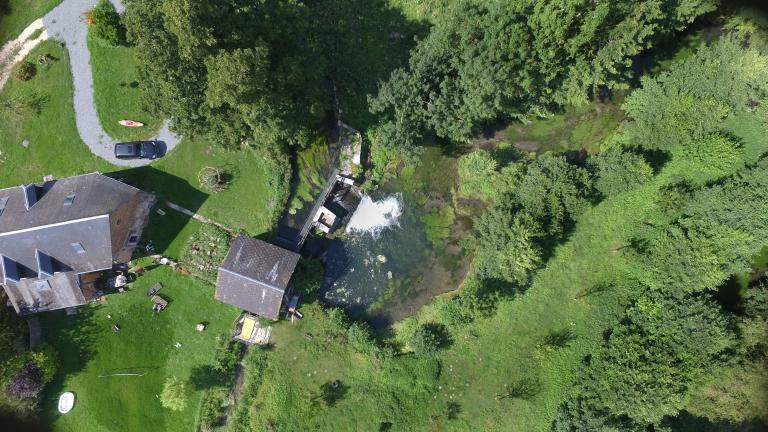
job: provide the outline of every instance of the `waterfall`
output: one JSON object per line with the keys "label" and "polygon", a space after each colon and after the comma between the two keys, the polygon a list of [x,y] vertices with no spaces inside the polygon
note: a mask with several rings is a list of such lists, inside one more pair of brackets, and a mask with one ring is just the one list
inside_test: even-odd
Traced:
{"label": "waterfall", "polygon": [[402,195],[398,193],[387,197],[378,201],[374,201],[369,195],[364,195],[355,211],[349,221],[346,228],[346,232],[350,234],[371,234],[374,238],[378,238],[382,230],[394,226],[399,226],[399,218],[402,213]]}

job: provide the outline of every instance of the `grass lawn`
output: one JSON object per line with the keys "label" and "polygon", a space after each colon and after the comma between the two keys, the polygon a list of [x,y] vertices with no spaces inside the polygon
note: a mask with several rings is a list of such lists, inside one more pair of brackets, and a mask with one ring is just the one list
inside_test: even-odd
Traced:
{"label": "grass lawn", "polygon": [[[344,431],[411,430],[412,420],[427,414],[422,410],[427,404],[440,369],[437,360],[419,361],[411,356],[402,356],[379,362],[373,355],[356,352],[346,341],[346,337],[337,334],[334,326],[318,304],[301,304],[304,319],[293,324],[285,320],[275,325],[272,337],[273,342],[266,354],[268,365],[261,370],[247,370],[249,375],[258,375],[260,379],[259,388],[249,406],[237,408],[248,412],[246,425],[232,423],[227,431],[265,431],[268,424],[278,425],[274,430],[297,431],[303,430],[322,431]],[[321,389],[337,379],[339,387],[325,395]],[[392,429],[386,429],[387,422]]]}
{"label": "grass lawn", "polygon": [[[12,98],[26,95],[38,98],[44,101],[40,114],[22,113],[13,116],[9,121],[4,119],[0,132],[0,187],[7,187],[33,181],[40,181],[43,176],[49,174],[60,177],[96,171],[111,171],[111,165],[93,155],[80,139],[76,129],[74,112],[72,106],[73,88],[67,50],[54,41],[44,41],[29,54],[33,60],[43,53],[48,53],[57,59],[47,68],[38,67],[36,76],[28,82],[9,80],[2,92],[2,97]],[[27,148],[21,145],[23,140],[28,140],[29,144]]]}
{"label": "grass lawn", "polygon": [[[238,310],[213,299],[213,287],[176,272],[168,267],[153,265],[147,257],[137,261],[148,269],[145,275],[136,280],[124,294],[108,294],[106,302],[81,308],[81,313],[69,317],[63,311],[41,314],[44,340],[54,345],[59,353],[59,373],[53,383],[47,387],[42,406],[55,431],[190,431],[194,428],[202,391],[188,388],[188,404],[183,411],[175,412],[163,408],[157,398],[167,377],[174,376],[186,381],[194,367],[211,363],[219,336],[229,332]],[[158,252],[172,256],[177,254],[176,246],[162,236],[183,238],[201,225],[172,213],[161,216],[153,213],[151,229],[144,235],[153,241]],[[171,304],[160,314],[152,314],[150,300],[144,293],[157,282],[162,282],[164,286],[160,294]],[[62,391],[74,391],[77,397],[75,409],[65,417],[56,413],[56,399]],[[202,333],[195,331],[195,324],[207,322],[207,329]],[[142,374],[142,376],[103,376],[118,373]],[[120,326],[120,332],[111,331],[112,323]],[[174,347],[175,341],[183,345],[179,348]]]}
{"label": "grass lawn", "polygon": [[[511,301],[501,303],[495,316],[470,327],[455,337],[455,345],[443,356],[443,363],[452,366],[442,377],[443,388],[466,388],[458,393],[463,412],[459,417],[462,430],[492,430],[549,431],[552,418],[578,373],[583,358],[602,342],[602,332],[613,324],[623,310],[625,299],[631,294],[616,288],[587,296],[578,295],[596,285],[631,276],[632,268],[628,260],[617,248],[627,244],[638,228],[655,213],[654,196],[660,187],[686,175],[691,169],[690,162],[671,160],[652,182],[602,202],[583,215],[567,242],[558,247],[553,258],[536,274],[532,286],[522,295]],[[744,144],[743,158],[732,166],[732,172],[754,160],[768,149],[766,135],[752,135],[745,133],[739,135]],[[533,396],[528,399],[496,399],[495,395],[504,393],[504,387],[525,378],[534,379],[538,384]],[[566,347],[555,349],[545,347],[542,342],[548,335],[564,329],[572,330],[574,338]],[[735,118],[730,121],[747,122],[747,118]]]}
{"label": "grass lawn", "polygon": [[[236,230],[243,230],[253,235],[261,234],[270,230],[275,222],[277,216],[282,210],[282,202],[268,186],[268,177],[263,159],[253,150],[227,151],[201,140],[184,140],[179,147],[149,167],[145,167],[114,172],[109,175],[126,179],[129,183],[208,217]],[[204,166],[221,167],[233,175],[233,180],[226,190],[216,193],[211,193],[201,188],[198,179],[198,173]]]}
{"label": "grass lawn", "polygon": [[[152,117],[140,108],[139,99],[141,91],[141,82],[139,81],[133,49],[129,47],[112,47],[89,35],[88,45],[91,55],[91,64],[94,82],[94,89],[97,112],[102,126],[109,136],[115,139],[127,141],[145,139],[155,135],[162,125],[162,119]],[[123,119],[137,120],[146,124],[143,128],[130,128],[119,125],[118,121]]]}
{"label": "grass lawn", "polygon": [[[99,171],[124,179],[138,186],[236,229],[241,229],[255,235],[268,231],[281,207],[282,197],[277,197],[267,186],[267,176],[262,159],[252,150],[229,152],[201,141],[185,140],[172,152],[149,167],[125,170],[114,166],[93,155],[81,140],[76,128],[72,103],[73,87],[66,49],[54,41],[45,41],[32,51],[30,59],[47,52],[57,59],[47,68],[38,67],[36,76],[28,82],[10,80],[3,89],[1,97],[34,96],[44,101],[40,114],[20,113],[0,127],[0,187],[8,187],[41,180],[44,175],[51,174],[58,178],[90,172]],[[201,189],[196,176],[203,166],[223,167],[233,174],[234,178],[229,188],[217,194],[211,194]],[[26,139],[30,144],[25,148],[20,144]]]}
{"label": "grass lawn", "polygon": [[35,20],[43,16],[61,2],[61,0],[3,0],[0,5],[4,5],[0,9],[0,47],[8,41],[15,38],[30,24]]}

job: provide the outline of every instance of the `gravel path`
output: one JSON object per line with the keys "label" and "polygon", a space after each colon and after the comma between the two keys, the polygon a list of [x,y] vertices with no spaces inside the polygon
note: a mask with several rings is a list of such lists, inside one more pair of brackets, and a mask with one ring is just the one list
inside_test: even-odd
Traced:
{"label": "gravel path", "polygon": [[[42,24],[47,30],[37,40],[25,42],[26,36],[40,26],[38,20],[25,30],[21,37],[3,47],[2,52],[14,52],[15,48],[8,48],[14,41],[17,47],[20,43],[27,52],[44,38],[53,38],[64,41],[69,52],[74,84],[74,107],[78,132],[81,138],[94,154],[115,165],[132,167],[150,164],[150,160],[122,160],[114,157],[113,148],[117,141],[108,136],[100,124],[95,105],[92,73],[90,65],[90,55],[87,45],[87,26],[84,21],[84,13],[96,5],[97,0],[64,0],[62,3],[42,18]],[[163,142],[166,152],[171,151],[181,139],[169,130],[169,124],[167,120],[157,135],[151,139]],[[13,61],[3,64],[3,57],[0,53],[0,62],[5,70],[23,58],[20,54],[14,56]],[[125,8],[119,0],[111,0],[120,13]],[[0,89],[3,82],[4,73],[0,78]]]}

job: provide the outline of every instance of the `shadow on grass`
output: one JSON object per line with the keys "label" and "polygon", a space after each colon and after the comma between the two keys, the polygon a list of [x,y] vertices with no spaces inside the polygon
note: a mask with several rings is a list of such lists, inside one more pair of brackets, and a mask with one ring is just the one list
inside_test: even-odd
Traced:
{"label": "shadow on grass", "polygon": [[[49,312],[40,316],[44,329],[43,340],[53,346],[57,354],[57,372],[52,382],[46,386],[40,404],[45,407],[53,407],[57,405],[59,395],[64,391],[64,382],[67,377],[81,372],[85,366],[98,352],[98,335],[100,331],[95,319],[95,307],[81,307],[79,313],[74,315],[68,315],[63,311]],[[51,416],[54,410],[43,409],[44,416]],[[53,417],[47,420],[52,421]]]}
{"label": "shadow on grass", "polygon": [[0,410],[0,425],[2,425],[2,430],[7,431],[41,432],[52,432],[53,429],[42,421],[34,418],[24,418],[13,412],[12,411]]}
{"label": "shadow on grass", "polygon": [[[192,186],[187,180],[156,169],[150,165],[108,173],[107,175],[120,180],[130,185],[155,195],[158,201],[157,208],[166,213],[162,216],[154,209],[150,216],[150,222],[145,231],[142,244],[151,240],[155,253],[163,253],[189,222],[190,217],[167,207],[163,202],[168,201],[179,205],[196,214],[210,195]],[[141,247],[136,250],[142,254],[151,254],[145,248]]]}

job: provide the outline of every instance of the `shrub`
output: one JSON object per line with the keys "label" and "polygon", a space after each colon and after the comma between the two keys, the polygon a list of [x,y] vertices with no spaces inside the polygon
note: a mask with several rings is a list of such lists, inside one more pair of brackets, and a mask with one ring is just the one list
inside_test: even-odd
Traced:
{"label": "shrub", "polygon": [[22,399],[35,397],[42,389],[44,385],[41,372],[33,362],[27,362],[10,380],[6,387],[6,394],[11,397],[18,399]]}
{"label": "shrub", "polygon": [[450,230],[455,220],[455,214],[451,205],[446,205],[438,210],[432,211],[422,216],[422,221],[425,225],[426,234],[429,241],[436,247],[442,245],[446,239],[450,236]]}
{"label": "shrub", "polygon": [[221,425],[223,421],[223,414],[222,409],[229,392],[227,388],[223,387],[216,387],[206,391],[203,395],[201,403],[199,418],[200,428],[201,431],[211,431],[216,427]]}
{"label": "shrub", "polygon": [[241,359],[243,350],[242,351],[243,346],[239,343],[232,340],[227,340],[224,345],[218,348],[214,360],[213,369],[220,374],[228,375],[232,373]]}
{"label": "shrub", "polygon": [[199,231],[191,236],[188,240],[181,254],[181,262],[193,275],[213,283],[215,282],[217,270],[219,266],[223,261],[228,251],[230,244],[230,237],[228,233],[215,226],[206,224],[201,227]]}
{"label": "shrub", "polygon": [[30,353],[30,358],[39,371],[43,383],[49,383],[55,375],[57,368],[57,357],[55,349],[49,343],[41,343],[36,349],[36,350]]}
{"label": "shrub", "polygon": [[303,294],[312,295],[320,288],[324,277],[325,271],[323,264],[319,259],[313,259],[302,259],[298,264],[297,269],[292,278],[293,287],[299,292]]}
{"label": "shrub", "polygon": [[91,11],[90,18],[92,25],[90,30],[94,36],[107,43],[114,46],[124,44],[126,39],[126,31],[122,24],[120,16],[110,1],[106,0],[100,0],[93,10]]}
{"label": "shrub", "polygon": [[348,344],[355,350],[361,353],[367,354],[376,350],[376,345],[373,337],[373,333],[369,325],[363,322],[356,322],[351,324],[347,331]]}
{"label": "shrub", "polygon": [[343,309],[339,308],[330,308],[326,310],[326,318],[325,322],[326,330],[330,333],[334,335],[339,335],[345,332],[349,325],[349,321],[348,317]]}
{"label": "shrub", "polygon": [[459,158],[458,167],[461,184],[460,191],[463,195],[471,197],[490,198],[495,196],[494,182],[490,180],[496,176],[498,165],[490,153],[482,149],[478,149]]}
{"label": "shrub", "polygon": [[440,321],[448,326],[456,327],[470,323],[473,319],[472,310],[468,309],[469,304],[472,300],[468,301],[469,295],[462,294],[461,295],[439,303],[437,307],[440,315]]}
{"label": "shrub", "polygon": [[176,411],[180,411],[184,409],[187,403],[187,391],[185,383],[176,377],[171,376],[167,379],[160,396],[161,403],[163,407]]}
{"label": "shrub", "polygon": [[414,354],[420,357],[434,357],[438,354],[442,341],[442,337],[433,326],[423,325],[418,327],[414,333],[410,338],[408,342],[409,347],[413,350]]}
{"label": "shrub", "polygon": [[28,81],[34,77],[36,73],[36,66],[32,63],[28,61],[24,60],[18,65],[14,74],[14,79],[21,81]]}

